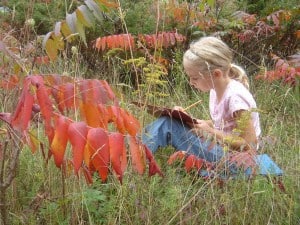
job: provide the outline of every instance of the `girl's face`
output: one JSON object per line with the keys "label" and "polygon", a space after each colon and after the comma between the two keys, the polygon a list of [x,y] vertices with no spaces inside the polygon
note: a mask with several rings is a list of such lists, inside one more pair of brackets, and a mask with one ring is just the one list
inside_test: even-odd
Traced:
{"label": "girl's face", "polygon": [[211,89],[213,88],[213,83],[212,78],[211,76],[202,74],[199,70],[189,66],[185,66],[185,71],[189,78],[190,85],[203,92],[207,92]]}

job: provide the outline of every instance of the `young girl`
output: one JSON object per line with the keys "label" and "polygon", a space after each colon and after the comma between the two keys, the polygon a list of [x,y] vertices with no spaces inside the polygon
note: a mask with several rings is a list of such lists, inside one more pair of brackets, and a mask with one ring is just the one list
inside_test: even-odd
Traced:
{"label": "young girl", "polygon": [[[180,121],[166,117],[161,117],[146,127],[142,137],[143,142],[153,153],[160,147],[171,145],[177,150],[183,150],[195,155],[210,162],[214,162],[218,161],[224,156],[225,148],[238,151],[256,150],[258,146],[258,141],[261,131],[260,127],[259,114],[254,110],[257,108],[255,100],[249,90],[248,78],[242,68],[232,63],[233,54],[229,47],[219,39],[214,37],[205,37],[191,44],[189,49],[184,53],[183,62],[184,69],[189,79],[190,84],[200,91],[206,92],[210,92],[209,106],[211,121],[199,120],[194,124],[184,124]],[[174,109],[182,110],[181,106]]]}

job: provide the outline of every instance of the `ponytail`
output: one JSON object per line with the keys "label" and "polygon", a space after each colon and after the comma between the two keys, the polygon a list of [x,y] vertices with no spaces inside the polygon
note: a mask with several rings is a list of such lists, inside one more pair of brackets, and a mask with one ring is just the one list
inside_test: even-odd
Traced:
{"label": "ponytail", "polygon": [[235,80],[240,82],[241,83],[248,89],[249,89],[249,80],[247,76],[245,71],[239,66],[235,64],[230,64],[230,66],[229,77]]}

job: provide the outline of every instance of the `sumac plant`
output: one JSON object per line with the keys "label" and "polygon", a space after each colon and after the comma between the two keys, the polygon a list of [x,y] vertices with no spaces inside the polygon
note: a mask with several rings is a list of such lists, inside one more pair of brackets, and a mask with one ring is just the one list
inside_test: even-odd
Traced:
{"label": "sumac plant", "polygon": [[293,55],[289,57],[289,60],[285,60],[281,58],[274,54],[272,54],[272,59],[275,63],[274,68],[275,69],[267,71],[263,74],[256,75],[256,79],[261,79],[269,81],[267,82],[272,82],[276,80],[282,80],[284,84],[288,84],[292,86],[295,86],[300,84],[296,81],[300,79],[300,55],[298,54]]}
{"label": "sumac plant", "polygon": [[[112,90],[106,81],[94,79],[75,79],[58,75],[31,75],[24,78],[22,82],[22,91],[15,110],[12,114],[2,113],[0,119],[8,123],[11,128],[19,133],[24,141],[34,153],[41,145],[48,146],[48,158],[53,157],[56,167],[63,169],[65,164],[70,162],[74,169],[75,175],[82,171],[88,183],[93,182],[92,175],[96,172],[104,183],[107,179],[108,175],[111,171],[122,183],[123,174],[127,167],[129,161],[136,172],[141,175],[145,173],[147,166],[149,169],[149,176],[156,174],[162,174],[149,149],[141,143],[137,136],[140,131],[140,125],[137,119],[126,110],[120,107],[119,102]],[[45,137],[47,141],[43,143],[34,136],[32,131],[34,123],[42,123]],[[40,115],[40,120],[36,121],[37,115]],[[67,154],[68,150],[72,154]]]}

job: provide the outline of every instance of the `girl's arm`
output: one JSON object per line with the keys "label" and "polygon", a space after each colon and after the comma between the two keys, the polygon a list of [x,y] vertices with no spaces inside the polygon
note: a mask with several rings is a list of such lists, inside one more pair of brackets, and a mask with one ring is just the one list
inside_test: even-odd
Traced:
{"label": "girl's arm", "polygon": [[234,113],[234,119],[236,120],[237,126],[234,130],[232,134],[228,134],[221,131],[213,128],[209,123],[203,120],[199,120],[199,124],[194,124],[193,127],[194,132],[198,135],[203,135],[203,131],[204,132],[208,133],[213,136],[219,141],[224,144],[229,145],[230,149],[239,150],[247,150],[251,149],[256,148],[257,142],[257,138],[255,133],[255,129],[251,120],[251,112],[244,110],[239,110]]}

